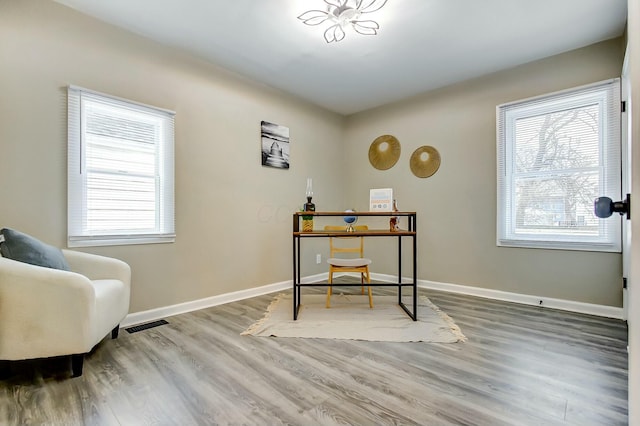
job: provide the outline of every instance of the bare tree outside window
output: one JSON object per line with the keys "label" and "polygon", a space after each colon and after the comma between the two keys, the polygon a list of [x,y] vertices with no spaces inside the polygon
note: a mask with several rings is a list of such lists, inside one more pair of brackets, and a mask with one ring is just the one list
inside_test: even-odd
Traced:
{"label": "bare tree outside window", "polygon": [[593,200],[599,195],[598,171],[600,154],[599,145],[599,117],[597,104],[589,106],[516,120],[515,131],[515,171],[514,176],[516,191],[516,231],[535,232],[539,230],[545,232],[598,234],[598,220],[591,213]]}

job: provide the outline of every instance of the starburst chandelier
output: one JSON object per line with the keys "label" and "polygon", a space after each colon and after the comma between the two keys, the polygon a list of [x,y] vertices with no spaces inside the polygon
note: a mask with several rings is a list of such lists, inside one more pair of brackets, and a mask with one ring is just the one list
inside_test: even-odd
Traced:
{"label": "starburst chandelier", "polygon": [[333,24],[325,30],[324,37],[327,43],[338,42],[345,38],[345,30],[350,28],[363,35],[376,35],[380,25],[375,21],[371,20],[361,20],[362,15],[374,12],[380,9],[385,5],[387,0],[323,0],[327,4],[326,11],[318,10],[310,10],[297,17],[302,20],[304,24],[312,26],[319,25],[327,21]]}

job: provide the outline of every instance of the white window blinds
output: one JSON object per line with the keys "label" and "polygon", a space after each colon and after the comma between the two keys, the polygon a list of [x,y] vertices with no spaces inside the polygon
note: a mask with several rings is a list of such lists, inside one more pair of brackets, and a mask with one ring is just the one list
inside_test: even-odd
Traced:
{"label": "white window blinds", "polygon": [[78,246],[151,243],[174,241],[174,113],[72,86],[68,90],[68,243],[69,247]]}
{"label": "white window blinds", "polygon": [[498,197],[497,244],[501,246],[532,247],[603,251],[620,251],[620,221],[597,219],[593,212],[593,201],[601,195],[617,199],[621,196],[620,147],[620,106],[619,83],[618,79],[498,106],[497,111]]}

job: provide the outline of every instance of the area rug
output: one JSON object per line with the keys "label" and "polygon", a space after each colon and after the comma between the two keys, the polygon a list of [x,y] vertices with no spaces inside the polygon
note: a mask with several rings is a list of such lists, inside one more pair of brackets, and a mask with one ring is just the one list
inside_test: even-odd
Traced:
{"label": "area rug", "polygon": [[[256,322],[241,334],[256,336],[314,338],[396,342],[426,342],[451,343],[467,341],[460,329],[448,315],[442,311],[425,296],[420,296],[418,303],[418,321],[413,321],[397,303],[397,296],[374,296],[374,309],[369,308],[368,295],[332,295],[330,309],[325,308],[326,295],[303,295],[298,318],[295,322],[292,317],[292,294],[281,294],[274,299],[263,318]],[[410,299],[405,302],[410,307]]]}

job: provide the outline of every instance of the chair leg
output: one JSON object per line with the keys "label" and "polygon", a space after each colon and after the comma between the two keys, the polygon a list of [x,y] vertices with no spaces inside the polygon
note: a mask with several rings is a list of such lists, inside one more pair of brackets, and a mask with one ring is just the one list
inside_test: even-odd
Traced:
{"label": "chair leg", "polygon": [[365,294],[364,289],[364,275],[365,274],[361,273],[361,294],[363,295]]}
{"label": "chair leg", "polygon": [[0,360],[0,379],[5,379],[11,376],[11,370],[10,361],[6,360]]}
{"label": "chair leg", "polygon": [[330,270],[328,280],[328,284],[326,303],[326,308],[330,308],[330,300],[332,293],[332,273]]}
{"label": "chair leg", "polygon": [[73,354],[72,356],[71,354],[72,373],[72,377],[79,377],[82,375],[83,369],[84,354]]}
{"label": "chair leg", "polygon": [[[374,306],[373,307],[372,291],[371,287],[369,284],[368,288],[369,303],[371,310]],[[370,284],[371,283],[370,274],[368,270],[366,274],[367,278],[367,283]]]}
{"label": "chair leg", "polygon": [[116,339],[118,337],[120,325],[118,324],[111,332],[111,337],[112,339]]}

